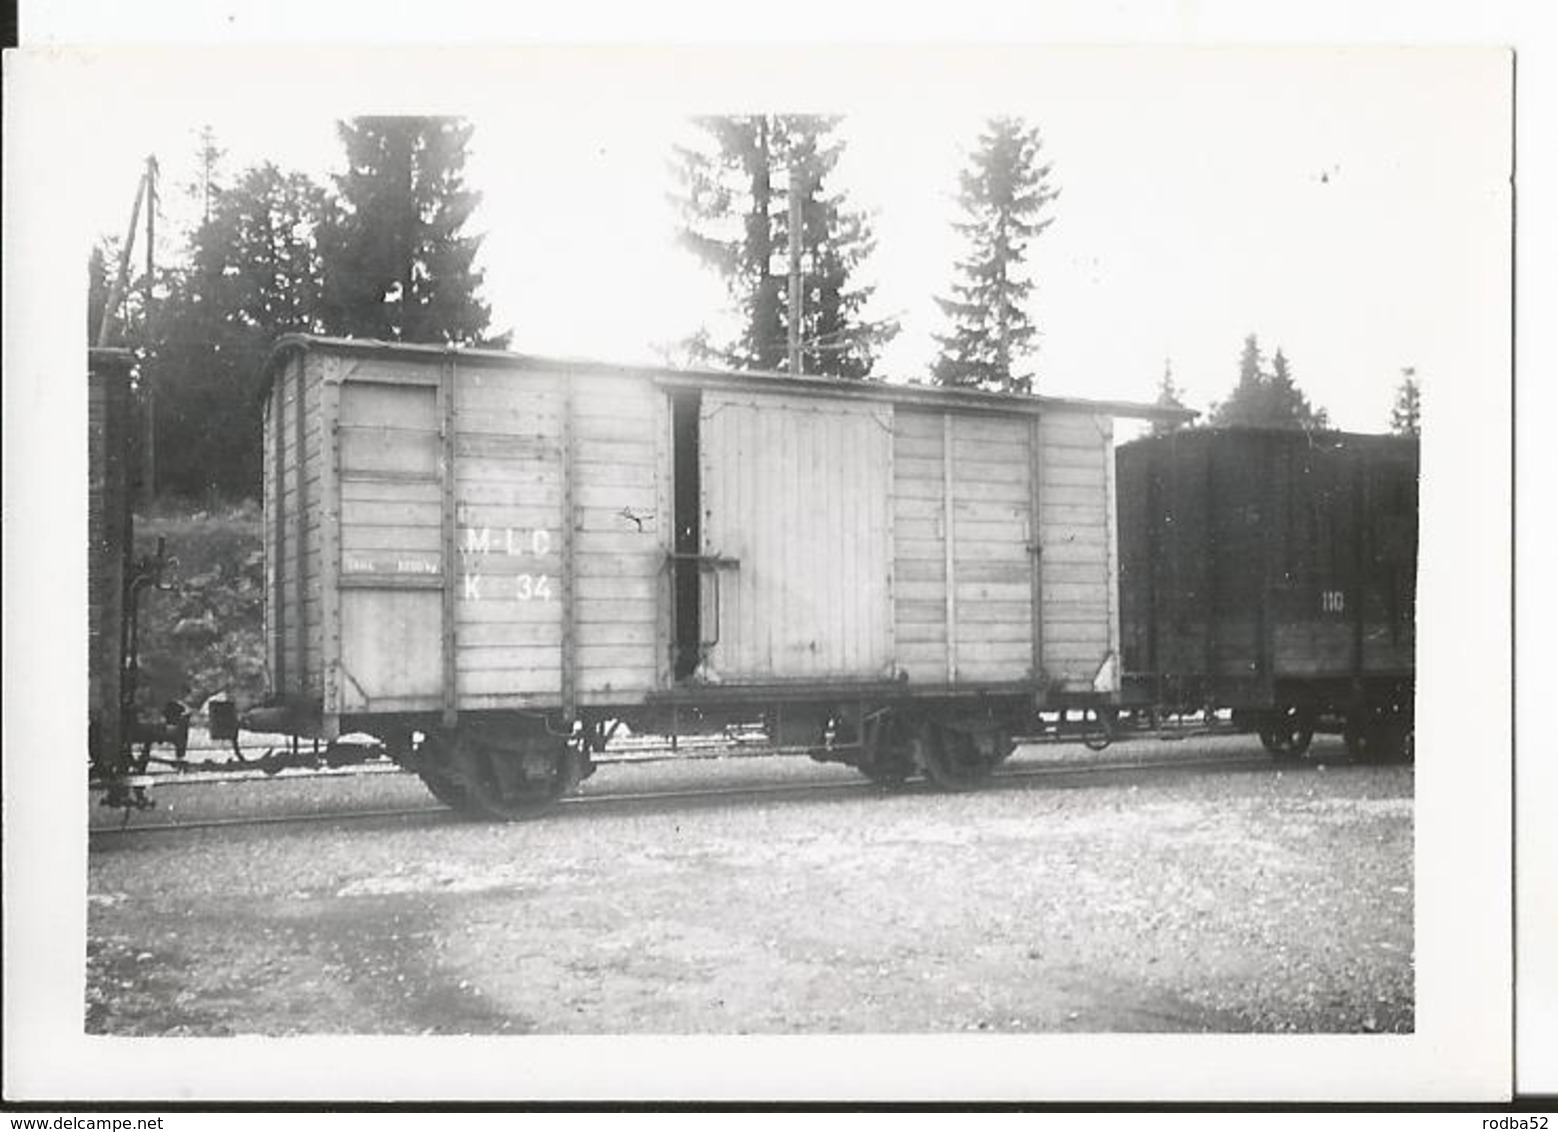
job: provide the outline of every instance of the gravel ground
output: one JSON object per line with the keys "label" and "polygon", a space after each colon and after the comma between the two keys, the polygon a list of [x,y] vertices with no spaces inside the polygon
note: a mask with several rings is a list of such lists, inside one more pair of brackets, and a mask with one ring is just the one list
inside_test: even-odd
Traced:
{"label": "gravel ground", "polygon": [[[112,1034],[489,1033],[755,1033],[1033,1031],[1401,1032],[1413,1029],[1412,768],[1309,764],[1297,769],[1146,771],[1101,780],[1043,779],[954,796],[917,791],[610,809],[566,808],[539,822],[499,827],[428,817],[94,840],[89,876],[87,1031]],[[164,808],[244,810],[257,790],[275,806],[286,791],[341,807],[419,804],[425,796],[408,776],[376,775],[319,782],[157,788]],[[606,767],[586,786],[603,791],[762,781],[852,781],[854,772],[795,758]],[[1019,763],[1092,758],[1071,747],[1025,750]],[[1191,758],[1241,741],[1219,740],[1174,748]]]}

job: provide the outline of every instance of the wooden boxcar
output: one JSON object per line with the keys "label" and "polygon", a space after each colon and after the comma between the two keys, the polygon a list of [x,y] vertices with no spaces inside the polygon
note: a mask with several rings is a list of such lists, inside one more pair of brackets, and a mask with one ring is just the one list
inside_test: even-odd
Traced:
{"label": "wooden boxcar", "polygon": [[105,777],[121,769],[118,764],[126,740],[125,635],[125,602],[133,547],[131,501],[132,377],[134,354],[126,349],[92,348],[88,355],[88,708],[89,757],[94,774]]}
{"label": "wooden boxcar", "polygon": [[1418,446],[1415,438],[1293,431],[1194,429],[1122,445],[1118,460],[1124,702],[1185,710],[1204,707],[1231,709],[1236,722],[1258,732],[1273,753],[1301,755],[1315,730],[1342,731],[1355,751],[1400,750],[1411,744],[1414,675]]}
{"label": "wooden boxcar", "polygon": [[949,787],[972,781],[1010,749],[1009,736],[1036,707],[1109,701],[1118,687],[1113,417],[1155,413],[1140,406],[745,373],[696,372],[550,360],[497,352],[289,336],[272,355],[265,421],[265,513],[269,666],[280,709],[294,733],[372,732],[450,804],[500,818],[521,814],[571,786],[617,724],[682,734],[760,715],[776,743],[802,745],[884,780],[922,771]]}

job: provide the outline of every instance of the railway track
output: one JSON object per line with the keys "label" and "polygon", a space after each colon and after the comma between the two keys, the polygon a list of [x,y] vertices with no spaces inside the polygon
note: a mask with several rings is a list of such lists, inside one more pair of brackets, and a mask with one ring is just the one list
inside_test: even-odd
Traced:
{"label": "railway track", "polygon": [[[862,779],[854,780],[757,783],[572,795],[557,803],[557,813],[567,814],[634,806],[773,799],[801,800],[879,794],[883,788]],[[1069,761],[1038,766],[1013,766],[996,771],[982,789],[1009,788],[1046,780],[1088,781],[1135,773],[1265,769],[1276,766],[1268,756],[1242,751],[1191,757],[1161,756]],[[93,841],[160,832],[189,832],[273,826],[306,826],[445,816],[459,821],[450,810],[430,800],[426,804],[358,809],[335,809],[306,813],[271,813],[179,821],[156,820],[90,829]],[[932,791],[926,783],[912,782],[894,792],[909,794]]]}
{"label": "railway track", "polygon": [[[371,774],[400,774],[409,773],[386,757],[358,759],[339,765],[331,765],[315,751],[315,765],[300,761],[293,765],[264,767],[266,756],[251,755],[247,760],[199,758],[180,760],[153,756],[148,771],[135,776],[136,783],[157,788],[242,782],[295,781],[302,779],[348,777]],[[631,740],[614,742],[608,754],[594,756],[599,767],[620,764],[643,765],[664,762],[809,756],[808,747],[774,747],[756,731],[748,738],[685,737],[677,744]],[[1196,725],[1156,731],[1141,727],[1116,736],[1116,744],[1133,739],[1174,743],[1192,739],[1225,738],[1240,734],[1227,725]],[[1068,741],[1054,736],[1019,737],[1018,746],[1051,745]],[[105,784],[93,780],[91,790],[105,789]],[[196,755],[208,755],[213,748],[194,751]]]}

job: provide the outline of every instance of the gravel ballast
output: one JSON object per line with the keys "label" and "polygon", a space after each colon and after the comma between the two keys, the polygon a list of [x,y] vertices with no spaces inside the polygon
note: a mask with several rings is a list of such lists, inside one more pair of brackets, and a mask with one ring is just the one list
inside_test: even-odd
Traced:
{"label": "gravel ballast", "polygon": [[[1409,1032],[1414,1025],[1412,768],[1311,763],[1289,768],[1172,769],[1008,783],[968,794],[841,792],[838,796],[560,811],[539,822],[508,826],[469,824],[431,815],[419,822],[158,833],[93,846],[89,878],[87,1030],[114,1034],[1068,1032]],[[847,779],[850,772],[797,760],[740,760],[740,765],[604,768],[588,786],[680,787],[725,779]],[[332,804],[418,803],[420,787],[402,775],[332,780]],[[192,808],[197,789],[230,801],[255,786],[182,787]]]}

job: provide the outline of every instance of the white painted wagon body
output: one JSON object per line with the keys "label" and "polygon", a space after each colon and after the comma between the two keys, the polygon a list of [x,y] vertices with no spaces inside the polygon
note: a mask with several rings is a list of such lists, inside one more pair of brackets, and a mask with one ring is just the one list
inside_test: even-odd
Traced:
{"label": "white painted wagon body", "polygon": [[1119,642],[1112,431],[1115,415],[1151,413],[1148,407],[762,374],[687,371],[552,360],[500,352],[298,337],[281,341],[271,364],[265,430],[267,629],[273,686],[285,701],[308,705],[326,737],[381,716],[429,716],[451,727],[471,712],[545,713],[558,725],[639,706],[827,699],[1018,695],[1033,706],[1113,692]]}

